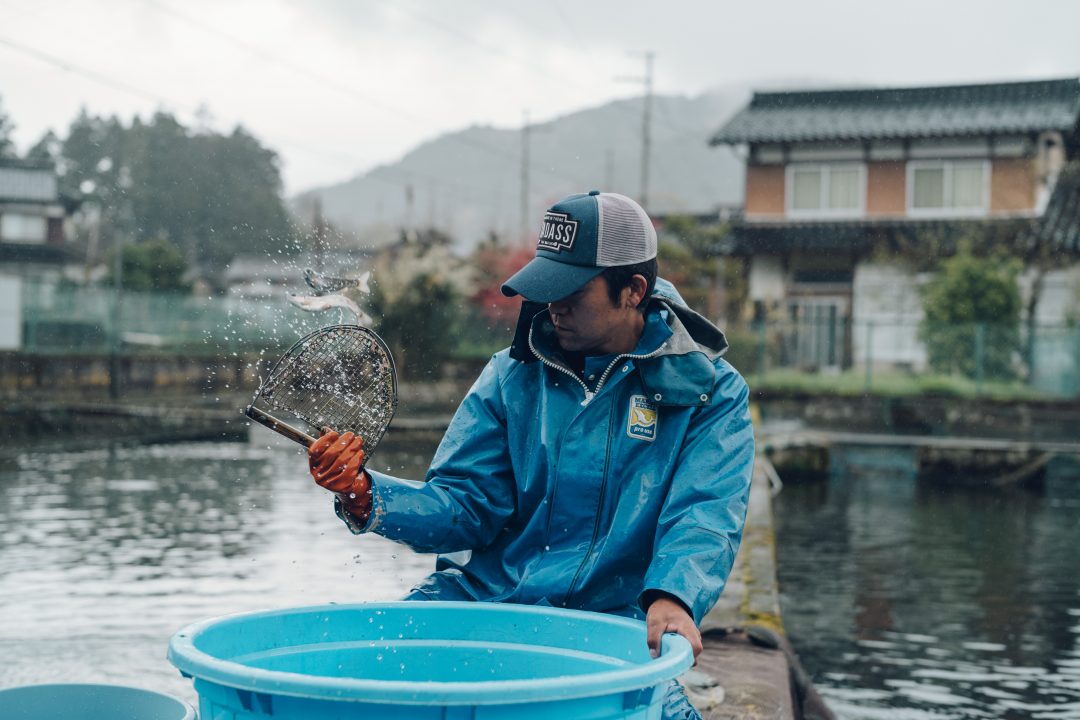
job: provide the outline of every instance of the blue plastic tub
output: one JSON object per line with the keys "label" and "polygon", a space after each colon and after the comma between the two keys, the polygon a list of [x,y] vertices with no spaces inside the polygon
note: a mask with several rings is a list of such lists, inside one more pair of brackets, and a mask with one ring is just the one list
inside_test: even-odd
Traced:
{"label": "blue plastic tub", "polygon": [[180,630],[171,640],[167,658],[186,676],[194,677],[201,717],[245,720],[269,717],[312,720],[355,718],[470,718],[527,720],[531,718],[659,718],[666,684],[693,664],[690,644],[680,636],[665,635],[660,658],[650,658],[643,622],[601,614],[539,607],[489,603],[399,602],[391,603],[323,606],[259,612],[205,621]]}
{"label": "blue plastic tub", "polygon": [[76,718],[80,720],[195,720],[196,715],[190,705],[172,696],[133,687],[99,684],[44,684],[18,687],[0,690],[0,717],[4,720],[55,720],[59,718]]}

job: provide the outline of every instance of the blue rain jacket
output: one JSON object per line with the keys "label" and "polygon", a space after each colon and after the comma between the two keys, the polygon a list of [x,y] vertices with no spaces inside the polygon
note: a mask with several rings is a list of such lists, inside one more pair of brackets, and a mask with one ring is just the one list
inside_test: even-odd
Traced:
{"label": "blue rain jacket", "polygon": [[423,552],[439,553],[435,572],[414,590],[429,599],[498,601],[559,606],[644,618],[640,602],[645,591],[663,591],[679,598],[699,623],[721,594],[740,543],[754,455],[747,386],[738,372],[719,356],[728,345],[721,331],[685,306],[672,285],[661,279],[650,302],[642,338],[631,355],[588,357],[581,379],[563,364],[548,313],[544,310],[519,332],[512,347],[493,356],[457,410],[423,483],[369,470],[373,487],[373,511],[363,528],[338,505],[338,512],[354,532],[374,532]]}

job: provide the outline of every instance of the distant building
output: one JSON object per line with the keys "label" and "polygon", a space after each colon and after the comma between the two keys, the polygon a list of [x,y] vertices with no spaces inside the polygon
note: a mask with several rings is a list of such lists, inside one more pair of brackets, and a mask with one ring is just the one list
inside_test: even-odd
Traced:
{"label": "distant building", "polygon": [[6,271],[19,267],[19,275],[39,269],[58,270],[65,260],[65,228],[67,213],[59,193],[57,176],[52,166],[0,159],[0,268]]}
{"label": "distant building", "polygon": [[68,211],[60,196],[57,176],[52,166],[11,160],[0,160],[0,350],[16,349],[22,346],[22,312],[23,282],[27,279],[55,279],[61,276],[66,258],[66,230]]}
{"label": "distant building", "polygon": [[[747,159],[744,216],[735,222],[728,252],[748,259],[749,293],[756,317],[778,317],[806,326],[792,352],[801,365],[836,368],[844,358],[857,362],[871,350],[874,358],[918,366],[925,361],[914,333],[921,313],[915,275],[889,260],[898,256],[926,260],[935,252],[950,252],[962,236],[1010,236],[1022,244],[1050,243],[1060,250],[1080,254],[1080,79],[1065,79],[955,86],[755,93],[750,103],[714,134],[710,144],[741,146]],[[850,328],[875,321],[910,326],[908,335],[888,338],[889,347],[869,347]],[[1046,289],[1075,282],[1075,270],[1046,275]],[[1051,317],[1060,313],[1049,303],[1040,312]]]}

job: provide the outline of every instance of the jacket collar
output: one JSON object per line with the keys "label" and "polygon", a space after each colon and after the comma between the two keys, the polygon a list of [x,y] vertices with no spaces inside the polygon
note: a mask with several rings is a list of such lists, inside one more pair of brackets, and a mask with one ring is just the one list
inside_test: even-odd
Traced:
{"label": "jacket collar", "polygon": [[[647,356],[634,362],[651,401],[664,405],[694,406],[705,405],[710,401],[715,377],[714,360],[726,352],[728,344],[723,332],[698,313],[687,306],[671,283],[659,278],[647,308],[645,329],[632,355]],[[529,332],[533,333],[533,341],[540,352],[555,355],[558,348],[555,332],[545,305],[527,302],[523,303],[509,357],[526,364],[538,360],[529,347]]]}

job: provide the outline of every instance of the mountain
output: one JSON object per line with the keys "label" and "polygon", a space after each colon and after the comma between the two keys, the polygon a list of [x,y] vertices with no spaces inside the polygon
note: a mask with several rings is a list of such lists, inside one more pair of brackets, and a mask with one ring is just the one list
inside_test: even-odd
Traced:
{"label": "mountain", "polygon": [[[310,223],[318,198],[325,220],[362,245],[377,245],[396,236],[398,227],[433,226],[450,234],[460,248],[468,249],[492,232],[511,240],[530,235],[547,207],[566,194],[596,189],[619,192],[640,200],[643,109],[643,98],[616,101],[531,125],[528,132],[530,161],[528,210],[523,223],[522,204],[522,168],[523,130],[476,126],[443,135],[418,146],[395,163],[381,166],[345,182],[308,191],[291,200],[296,215]],[[708,137],[748,100],[749,92],[743,88],[709,92],[696,97],[654,96],[652,108],[650,168],[647,209],[652,213],[705,213],[742,202],[744,163],[727,147],[709,148]]]}

